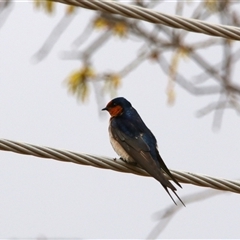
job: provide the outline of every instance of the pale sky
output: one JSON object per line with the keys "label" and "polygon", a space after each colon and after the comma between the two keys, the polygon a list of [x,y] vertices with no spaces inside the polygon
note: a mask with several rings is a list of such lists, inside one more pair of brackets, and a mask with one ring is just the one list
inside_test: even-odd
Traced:
{"label": "pale sky", "polygon": [[[44,159],[2,151],[0,157],[0,238],[81,238],[146,238],[158,223],[162,227],[165,222],[154,217],[156,213],[174,205],[165,191],[155,179],[69,163],[65,163],[49,159]],[[107,129],[109,118],[107,113],[100,116],[98,106],[92,89],[89,100],[86,104],[79,103],[73,96],[68,94],[63,80],[74,70],[79,69],[80,61],[61,60],[61,52],[70,49],[70,45],[83,29],[94,12],[82,9],[77,17],[63,35],[47,58],[38,64],[33,64],[32,57],[41,46],[61,17],[65,6],[59,6],[54,17],[50,17],[40,11],[34,11],[32,3],[14,3],[14,9],[6,22],[0,30],[0,79],[1,83],[0,94],[1,109],[0,122],[1,138],[44,146],[109,157],[113,158],[117,157],[109,142]],[[170,169],[190,172],[234,180],[240,178],[239,143],[240,130],[239,117],[233,110],[226,110],[220,131],[212,132],[213,113],[201,118],[196,118],[196,111],[213,101],[218,100],[219,96],[199,97],[191,95],[176,84],[176,101],[173,107],[168,107],[166,93],[167,77],[156,64],[146,62],[125,78],[116,96],[122,96],[128,99],[137,110],[157,139],[160,153],[165,162]],[[178,211],[158,237],[163,238],[238,238],[240,234],[239,221],[240,196],[237,194],[212,190],[210,193],[222,193],[208,199],[190,204]],[[95,65],[98,70],[117,69],[131,60],[139,46],[138,42],[124,41],[117,38],[98,51],[95,57]],[[208,189],[187,184],[182,184],[183,189],[178,189],[177,193],[184,200],[186,196],[199,193]],[[190,60],[182,64],[181,69],[187,79],[194,75],[195,69]],[[208,52],[209,61],[215,61],[218,56],[215,50]],[[172,13],[173,3],[169,3],[162,12]],[[110,99],[111,95],[105,95],[103,108]]]}

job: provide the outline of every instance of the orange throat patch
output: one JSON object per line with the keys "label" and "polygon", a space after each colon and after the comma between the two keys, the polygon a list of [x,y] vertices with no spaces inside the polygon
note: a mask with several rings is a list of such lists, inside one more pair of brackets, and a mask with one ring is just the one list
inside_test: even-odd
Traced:
{"label": "orange throat patch", "polygon": [[120,106],[118,105],[109,109],[109,112],[112,117],[115,117],[121,115],[123,111],[123,108]]}

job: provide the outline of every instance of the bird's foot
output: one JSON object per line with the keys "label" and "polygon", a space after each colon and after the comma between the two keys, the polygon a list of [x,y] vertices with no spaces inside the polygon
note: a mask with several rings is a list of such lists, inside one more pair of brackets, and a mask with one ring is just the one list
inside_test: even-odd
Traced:
{"label": "bird's foot", "polygon": [[137,166],[138,165],[137,162],[129,161],[126,160],[121,157],[120,158],[121,160],[128,164],[129,164],[133,166]]}
{"label": "bird's foot", "polygon": [[[126,162],[128,162],[126,160],[121,157],[119,159],[123,161]],[[113,158],[114,161],[117,161],[118,159],[119,158]]]}
{"label": "bird's foot", "polygon": [[121,157],[120,156],[120,160],[125,161],[123,162],[127,163],[127,160],[126,160]]}

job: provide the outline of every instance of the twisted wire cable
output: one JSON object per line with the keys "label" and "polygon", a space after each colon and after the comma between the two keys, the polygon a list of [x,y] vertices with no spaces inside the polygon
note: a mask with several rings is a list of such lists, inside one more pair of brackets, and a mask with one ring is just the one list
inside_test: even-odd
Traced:
{"label": "twisted wire cable", "polygon": [[[11,151],[16,153],[30,155],[43,158],[48,158],[60,161],[76,163],[77,164],[87,165],[99,168],[108,169],[125,173],[130,173],[139,175],[144,176],[150,176],[147,172],[139,167],[128,164],[123,161],[119,159],[114,159],[100,156],[96,156],[88,154],[78,153],[73,152],[64,150],[60,150],[48,147],[43,147],[4,139],[0,139],[0,150],[7,151]],[[240,193],[240,181],[236,181],[216,178],[208,176],[185,172],[171,170],[171,172],[176,179],[180,182],[205,187],[207,187],[219,190],[229,191],[237,193]]]}
{"label": "twisted wire cable", "polygon": [[234,40],[240,40],[240,28],[233,26],[227,26],[219,24],[213,24],[202,21],[195,19],[191,19],[178,16],[175,16],[163,13],[153,10],[133,5],[128,5],[113,1],[101,0],[51,0],[53,1],[76,6],[93,10],[97,10],[109,13],[115,14],[119,14],[123,16],[137,19],[146,21],[157,24],[162,24],[171,27],[176,28],[180,28],[189,31],[194,32],[201,33],[213,36],[226,38]]}

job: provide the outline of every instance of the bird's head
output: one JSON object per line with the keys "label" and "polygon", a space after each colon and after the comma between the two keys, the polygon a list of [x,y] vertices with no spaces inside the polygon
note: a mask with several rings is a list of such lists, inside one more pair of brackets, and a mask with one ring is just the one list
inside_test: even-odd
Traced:
{"label": "bird's head", "polygon": [[122,115],[127,109],[131,107],[131,103],[124,98],[122,97],[117,97],[119,98],[115,98],[110,101],[105,108],[101,109],[103,110],[107,110],[112,117],[114,117]]}

